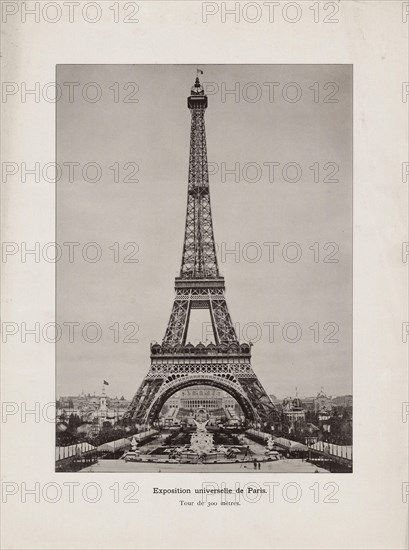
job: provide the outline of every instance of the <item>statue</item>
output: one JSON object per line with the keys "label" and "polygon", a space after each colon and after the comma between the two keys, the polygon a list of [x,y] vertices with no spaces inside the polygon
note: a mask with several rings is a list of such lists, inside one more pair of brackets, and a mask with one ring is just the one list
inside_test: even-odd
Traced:
{"label": "statue", "polygon": [[267,439],[267,446],[268,450],[273,450],[274,448],[274,443],[273,439],[271,435],[269,435]]}
{"label": "statue", "polygon": [[209,420],[207,420],[204,422],[200,422],[194,419],[193,420],[196,426],[196,431],[201,432],[206,432],[206,425],[208,424]]}

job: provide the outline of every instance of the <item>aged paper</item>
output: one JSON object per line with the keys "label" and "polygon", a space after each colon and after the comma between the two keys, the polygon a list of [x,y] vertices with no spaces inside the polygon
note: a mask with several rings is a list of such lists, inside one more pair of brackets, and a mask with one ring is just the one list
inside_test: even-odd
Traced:
{"label": "aged paper", "polygon": [[3,548],[302,549],[331,548],[372,549],[407,548],[408,480],[408,138],[408,2],[232,2],[169,1],[99,2],[3,2],[2,155],[2,540]]}

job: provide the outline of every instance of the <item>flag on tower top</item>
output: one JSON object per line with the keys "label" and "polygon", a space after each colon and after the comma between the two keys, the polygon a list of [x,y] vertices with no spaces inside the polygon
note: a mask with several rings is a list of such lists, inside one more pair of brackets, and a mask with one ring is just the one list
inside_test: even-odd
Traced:
{"label": "flag on tower top", "polygon": [[204,70],[198,69],[197,70],[197,75],[202,74],[204,74],[203,71]]}
{"label": "flag on tower top", "polygon": [[109,383],[105,380],[103,380],[103,384],[105,385],[109,385]]}

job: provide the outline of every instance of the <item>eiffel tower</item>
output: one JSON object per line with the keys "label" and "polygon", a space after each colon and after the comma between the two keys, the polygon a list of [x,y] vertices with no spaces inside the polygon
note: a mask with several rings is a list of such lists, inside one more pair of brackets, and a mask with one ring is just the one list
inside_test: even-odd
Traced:
{"label": "eiffel tower", "polygon": [[[239,343],[228,309],[224,294],[225,286],[224,278],[219,274],[212,223],[204,116],[208,101],[198,76],[187,101],[191,116],[189,171],[185,233],[180,274],[175,280],[175,297],[170,318],[162,344],[151,344],[151,366],[129,407],[125,417],[139,424],[151,424],[156,420],[163,405],[171,395],[183,388],[196,385],[208,385],[222,389],[234,397],[241,407],[247,421],[251,423],[272,422],[276,414],[275,408],[251,367],[251,346],[247,343]],[[192,345],[186,342],[191,309],[208,309],[216,343]]]}

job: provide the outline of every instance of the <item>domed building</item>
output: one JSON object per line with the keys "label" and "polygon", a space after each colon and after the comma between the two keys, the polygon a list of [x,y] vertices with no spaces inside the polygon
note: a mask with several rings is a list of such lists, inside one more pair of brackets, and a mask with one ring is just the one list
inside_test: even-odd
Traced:
{"label": "domed building", "polygon": [[298,420],[305,420],[305,411],[302,404],[301,400],[297,396],[296,398],[288,397],[284,399],[282,405],[284,414],[289,422],[294,422]]}

